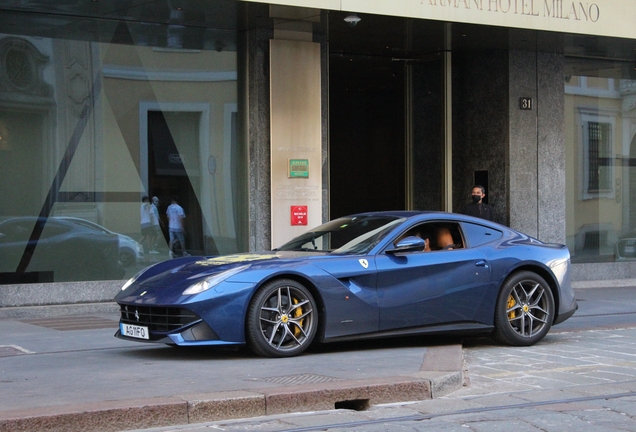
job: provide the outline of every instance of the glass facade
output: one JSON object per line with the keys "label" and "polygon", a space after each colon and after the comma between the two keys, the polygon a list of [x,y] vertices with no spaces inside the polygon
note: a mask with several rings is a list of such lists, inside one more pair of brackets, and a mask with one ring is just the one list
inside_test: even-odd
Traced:
{"label": "glass facade", "polygon": [[[0,235],[0,283],[57,282],[73,280],[125,279],[149,264],[169,258],[169,224],[166,210],[174,198],[184,210],[185,250],[192,255],[230,253],[246,249],[245,221],[239,217],[245,201],[243,143],[237,138],[240,122],[238,93],[237,2],[206,1],[178,2],[165,0],[145,2],[90,1],[80,6],[73,2],[25,3],[4,7],[0,19]],[[150,197],[148,204],[141,203],[144,196]],[[150,228],[142,233],[142,223]]]}
{"label": "glass facade", "polygon": [[625,60],[572,57],[566,57],[565,86],[565,118],[567,190],[566,194],[567,242],[572,254],[572,262],[602,262],[632,260],[636,259],[636,196],[636,141],[634,137],[636,130],[636,81],[632,79],[634,70],[633,62]]}
{"label": "glass facade", "polygon": [[[352,190],[359,190],[360,206],[381,207],[379,188],[368,188],[368,175],[351,175],[350,160],[356,156],[363,173],[379,172],[392,162],[385,193],[387,208],[400,207],[406,196],[413,208],[440,209],[443,186],[442,64],[443,23],[368,14],[354,32],[344,21],[346,12],[313,10],[225,0],[180,0],[61,2],[0,2],[0,284],[125,279],[149,264],[170,258],[168,209],[174,197],[185,212],[185,251],[192,255],[228,254],[248,249],[247,110],[247,40],[251,44],[252,87],[266,86],[268,58],[260,58],[269,39],[313,32],[312,41],[327,35],[329,58],[322,72],[327,75],[330,110],[322,125],[329,125],[329,204],[332,215],[351,213]],[[636,87],[632,47],[626,39],[564,35],[565,67],[566,237],[574,263],[636,260]],[[490,184],[490,202],[508,203],[497,191],[505,191],[506,154],[492,143],[506,142],[508,129],[487,127],[491,119],[505,119],[508,101],[499,81],[507,78],[511,50],[540,51],[539,44],[525,46],[501,28],[453,23],[453,118],[453,189],[458,199],[473,181]],[[250,125],[269,121],[267,107],[256,102],[249,112],[262,111]],[[477,111],[463,101],[472,99],[484,102]],[[268,160],[251,162],[269,174]],[[360,121],[359,134],[349,133],[353,120]],[[427,188],[405,187],[404,176],[414,185],[427,184]],[[256,144],[270,145],[265,131]],[[378,107],[377,115],[368,112],[370,100]],[[268,208],[267,196],[255,208]]]}

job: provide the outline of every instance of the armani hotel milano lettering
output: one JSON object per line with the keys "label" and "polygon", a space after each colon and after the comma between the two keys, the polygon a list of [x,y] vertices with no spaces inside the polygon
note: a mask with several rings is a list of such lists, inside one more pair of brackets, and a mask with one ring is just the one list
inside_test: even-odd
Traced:
{"label": "armani hotel milano lettering", "polygon": [[552,18],[581,21],[597,22],[600,17],[600,7],[595,3],[581,2],[566,0],[420,0],[421,5],[427,4],[440,7],[471,9],[482,11],[491,12],[507,13],[531,16]]}

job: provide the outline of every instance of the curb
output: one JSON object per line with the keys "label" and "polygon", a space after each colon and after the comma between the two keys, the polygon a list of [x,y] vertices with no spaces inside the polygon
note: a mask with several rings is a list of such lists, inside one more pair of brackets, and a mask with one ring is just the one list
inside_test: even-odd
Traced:
{"label": "curb", "polygon": [[601,280],[579,281],[572,281],[571,284],[573,289],[601,288],[631,287],[636,287],[636,279],[623,279]]}
{"label": "curb", "polygon": [[0,431],[27,432],[38,430],[79,432],[84,431],[114,431],[189,424],[299,412],[341,409],[364,410],[375,404],[433,399],[458,390],[463,384],[463,354],[461,345],[428,347],[420,372],[412,376],[400,376],[310,384],[263,389],[256,392],[242,390],[135,400],[108,401],[70,406],[33,408],[0,412]]}
{"label": "curb", "polygon": [[120,314],[119,307],[116,302],[102,302],[100,303],[80,303],[53,305],[41,305],[6,307],[0,307],[0,319],[46,318],[65,316],[101,314]]}

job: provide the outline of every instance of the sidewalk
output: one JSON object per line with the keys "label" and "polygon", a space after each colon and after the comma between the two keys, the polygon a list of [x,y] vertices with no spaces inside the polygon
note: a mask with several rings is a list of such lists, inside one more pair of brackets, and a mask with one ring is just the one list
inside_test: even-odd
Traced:
{"label": "sidewalk", "polygon": [[617,287],[636,287],[636,279],[615,279],[611,280],[603,280],[581,281],[573,281],[571,284],[574,289],[596,288]]}
{"label": "sidewalk", "polygon": [[69,431],[111,431],[192,423],[302,411],[323,410],[339,407],[358,409],[381,403],[437,398],[462,387],[462,345],[425,346],[431,341],[404,340],[397,343],[387,341],[367,342],[363,344],[329,345],[299,357],[287,359],[270,359],[257,357],[245,350],[227,351],[211,348],[177,348],[160,345],[131,343],[114,338],[118,318],[116,314],[95,314],[91,315],[44,318],[20,318],[0,320],[0,383],[0,431],[64,430]]}

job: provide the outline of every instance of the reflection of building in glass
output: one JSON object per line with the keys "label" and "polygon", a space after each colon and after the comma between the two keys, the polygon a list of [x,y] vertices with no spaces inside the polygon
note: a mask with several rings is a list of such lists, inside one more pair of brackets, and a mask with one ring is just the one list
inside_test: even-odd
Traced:
{"label": "reflection of building in glass", "polygon": [[636,129],[636,113],[633,109],[635,81],[622,79],[620,68],[591,69],[588,76],[566,76],[566,132],[568,181],[568,244],[573,254],[573,261],[578,262],[636,258],[636,251],[631,250],[628,242],[618,240],[626,235],[634,237],[630,232],[636,228],[636,175],[634,159],[636,152],[634,136]]}
{"label": "reflection of building in glass", "polygon": [[[149,263],[168,259],[166,209],[176,194],[186,213],[186,245],[193,256],[270,249],[301,233],[304,228],[290,223],[291,208],[307,208],[307,224],[314,227],[329,219],[362,211],[403,209],[452,211],[462,208],[474,183],[484,186],[495,220],[545,241],[567,243],[572,252],[577,277],[587,278],[607,274],[636,277],[636,140],[636,86],[634,82],[634,37],[623,27],[603,20],[632,23],[636,13],[604,0],[594,3],[594,14],[578,14],[572,19],[556,19],[549,3],[539,4],[546,14],[527,15],[474,8],[440,6],[440,2],[360,2],[355,27],[344,20],[352,13],[336,2],[321,8],[297,7],[298,1],[165,0],[77,2],[62,0],[54,2],[4,2],[0,10],[0,220],[66,216],[88,221],[139,242],[141,196],[157,197],[161,228],[158,254],[138,250],[136,261],[128,256],[125,278]],[[0,272],[0,284],[37,270],[32,260],[46,252],[39,243],[48,228],[33,224],[11,266]],[[52,279],[57,282],[72,278],[57,271]]]}
{"label": "reflection of building in glass", "polygon": [[[139,238],[140,226],[139,204],[142,195],[158,196],[159,216],[165,226],[165,212],[172,196],[178,195],[187,215],[186,221],[187,245],[196,254],[232,253],[238,250],[236,214],[238,202],[236,179],[240,171],[236,158],[237,66],[236,44],[233,31],[186,27],[179,25],[188,16],[183,10],[171,10],[167,24],[162,22],[158,12],[150,13],[148,21],[110,27],[110,36],[101,27],[98,34],[80,28],[80,20],[69,19],[68,25],[76,31],[56,32],[56,37],[36,36],[41,30],[27,13],[17,19],[35,34],[0,34],[0,173],[0,220],[36,216],[68,216],[97,223],[113,231]],[[43,271],[32,258],[46,253],[42,230],[33,222],[28,235],[36,242],[22,243],[22,250],[13,266],[1,271]],[[73,279],[57,268],[52,280],[60,281]],[[164,253],[158,259],[168,258],[165,229],[160,235]],[[120,278],[124,275],[113,272],[89,279]],[[222,161],[212,173],[208,168],[210,158]],[[97,27],[104,23],[87,20]],[[146,254],[146,266],[153,257]]]}

